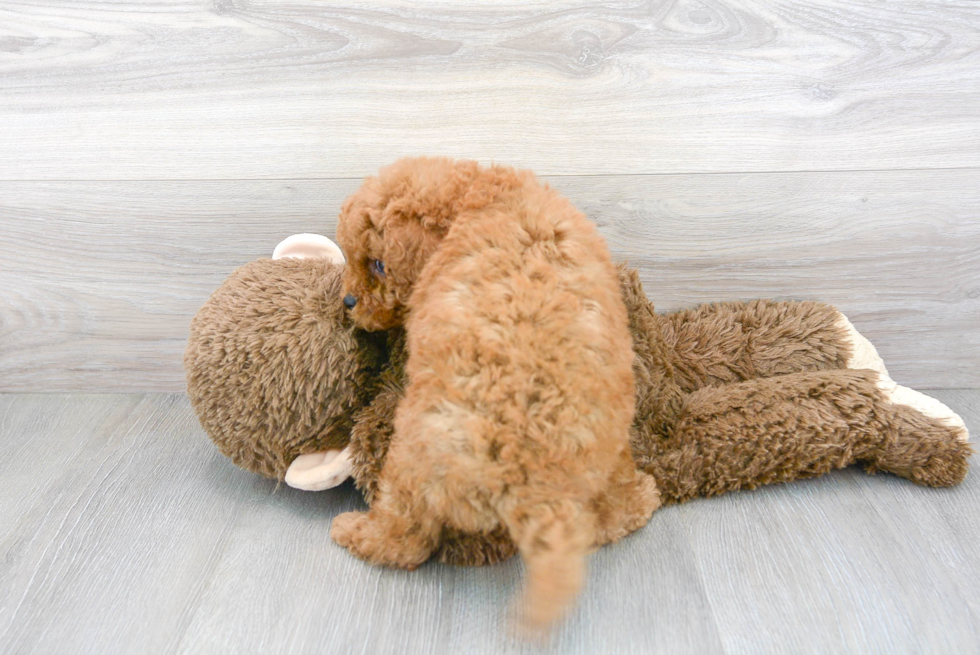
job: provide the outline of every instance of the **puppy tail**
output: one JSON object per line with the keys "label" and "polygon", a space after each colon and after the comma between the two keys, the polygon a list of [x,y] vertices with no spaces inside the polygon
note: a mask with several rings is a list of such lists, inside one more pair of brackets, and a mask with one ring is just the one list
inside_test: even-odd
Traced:
{"label": "puppy tail", "polygon": [[569,609],[582,587],[586,568],[585,557],[593,546],[595,529],[592,515],[584,511],[580,503],[570,500],[562,500],[517,507],[505,517],[505,523],[525,562],[527,570],[527,579],[521,606],[522,626],[527,632],[540,635],[546,633],[549,627]]}

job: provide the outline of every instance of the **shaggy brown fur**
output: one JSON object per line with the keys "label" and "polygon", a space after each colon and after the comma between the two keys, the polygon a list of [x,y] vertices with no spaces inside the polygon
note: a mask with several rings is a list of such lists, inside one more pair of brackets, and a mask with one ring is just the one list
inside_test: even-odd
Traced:
{"label": "shaggy brown fur", "polygon": [[[967,473],[971,449],[962,430],[890,400],[879,387],[878,372],[845,369],[852,352],[835,309],[816,303],[723,303],[660,316],[645,296],[635,271],[622,267],[619,277],[635,351],[636,408],[631,443],[634,460],[657,479],[665,503],[820,474],[834,468],[862,461],[870,472],[885,470],[925,485],[957,485]],[[373,504],[394,429],[394,417],[406,385],[404,332],[391,329],[384,344],[355,329],[339,302],[342,266],[307,260],[260,260],[238,270],[215,292],[193,322],[185,360],[189,394],[203,426],[224,454],[247,469],[280,480],[295,456],[345,444],[349,428],[356,484]],[[466,531],[446,526],[436,538],[437,559],[454,564],[488,564],[509,556],[517,550],[506,530]]]}
{"label": "shaggy brown fur", "polygon": [[[321,259],[258,260],[236,270],[194,317],[184,358],[189,396],[201,422],[222,453],[239,466],[260,474],[281,479],[290,462],[298,455],[346,445],[355,419],[350,408],[362,407],[376,396],[375,382],[386,355],[377,337],[355,330],[340,299],[341,280],[335,265]],[[323,380],[334,375],[344,384],[323,384]]]}
{"label": "shaggy brown fur", "polygon": [[627,316],[608,251],[593,225],[565,199],[527,172],[442,159],[401,160],[370,181],[344,205],[338,225],[338,241],[349,257],[344,291],[357,298],[353,319],[370,330],[406,323],[408,386],[395,414],[394,432],[371,510],[340,515],[334,521],[331,536],[357,556],[377,564],[414,568],[432,555],[445,529],[488,533],[504,527],[529,566],[524,619],[531,627],[546,627],[568,607],[582,585],[585,555],[592,548],[618,539],[644,525],[660,502],[653,478],[636,470],[628,443],[635,394]]}
{"label": "shaggy brown fur", "polygon": [[[836,309],[816,303],[756,302],[712,305],[665,315],[655,314],[635,272],[622,266],[619,279],[635,348],[636,412],[632,430],[633,458],[656,477],[665,504],[814,475],[862,461],[870,472],[887,471],[930,486],[955,486],[966,476],[971,449],[954,430],[910,408],[886,402],[869,372],[841,370],[851,350],[841,334]],[[403,330],[389,330],[384,353],[354,327],[337,301],[343,267],[324,263],[261,260],[236,271],[211,298],[193,322],[186,359],[189,395],[207,432],[225,454],[249,470],[280,480],[294,456],[340,444],[348,424],[356,484],[372,504],[393,431],[395,410],[404,393],[406,354]],[[516,548],[504,529],[485,534],[445,528],[433,557],[457,565],[487,565],[515,554]],[[272,351],[290,359],[265,370],[254,354]],[[337,425],[324,441],[317,425]],[[291,405],[297,411],[270,413],[268,408]],[[373,375],[376,357],[382,361],[381,373]],[[316,325],[315,338],[307,335],[308,325]]]}
{"label": "shaggy brown fur", "polygon": [[758,301],[709,305],[666,315],[656,314],[634,270],[620,267],[620,282],[631,320],[637,384],[636,414],[632,432],[633,453],[638,465],[658,480],[663,500],[669,503],[817,475],[862,461],[870,472],[881,469],[929,486],[952,486],[962,481],[968,469],[967,459],[972,452],[964,429],[889,400],[879,386],[877,371],[847,369],[852,348],[841,325],[841,312],[822,303]]}
{"label": "shaggy brown fur", "polygon": [[[972,450],[959,431],[908,407],[887,402],[877,384],[877,373],[865,370],[842,370],[851,351],[837,320],[841,314],[831,306],[809,302],[779,302],[723,303],[659,316],[643,292],[636,270],[620,267],[620,285],[629,313],[636,358],[636,412],[632,430],[632,453],[639,466],[656,477],[664,504],[818,475],[862,461],[870,474],[881,469],[929,486],[952,486],[964,480]],[[371,502],[390,436],[395,407],[400,397],[399,384],[394,382],[357,418],[352,436],[356,482]],[[441,561],[461,565],[488,564],[511,556],[516,549],[506,534],[496,533],[482,536],[445,534],[437,556]],[[398,338],[392,341],[392,353],[398,353]],[[397,366],[389,379],[396,380]]]}

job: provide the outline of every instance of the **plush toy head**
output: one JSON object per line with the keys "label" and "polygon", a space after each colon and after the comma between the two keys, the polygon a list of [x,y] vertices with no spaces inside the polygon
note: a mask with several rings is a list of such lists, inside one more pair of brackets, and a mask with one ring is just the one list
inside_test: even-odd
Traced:
{"label": "plush toy head", "polygon": [[[402,394],[405,352],[403,330],[372,334],[355,328],[342,298],[343,259],[333,242],[315,235],[296,235],[277,246],[273,259],[261,259],[239,268],[215,291],[193,320],[184,361],[190,400],[206,432],[222,453],[242,468],[307,491],[331,488],[352,477],[370,503],[391,436],[395,408]],[[437,556],[443,562],[462,565],[488,564],[509,557],[516,549],[502,531],[489,535],[469,535],[447,530]]]}
{"label": "plush toy head", "polygon": [[[349,442],[354,413],[370,401],[374,381],[384,359],[384,339],[356,329],[343,306],[341,288],[344,256],[330,240],[312,235],[298,235],[282,242],[271,259],[260,259],[239,268],[216,290],[193,320],[184,360],[189,396],[203,426],[222,453],[247,470],[276,479],[291,478],[297,487],[318,488],[303,477],[311,471],[311,456],[319,464]],[[325,481],[322,466],[318,470],[321,488],[338,483],[350,474],[343,466]]]}

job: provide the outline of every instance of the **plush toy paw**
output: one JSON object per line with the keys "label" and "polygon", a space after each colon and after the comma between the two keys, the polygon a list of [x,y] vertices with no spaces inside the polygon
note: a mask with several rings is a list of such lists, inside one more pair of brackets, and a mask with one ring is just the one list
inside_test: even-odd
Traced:
{"label": "plush toy paw", "polygon": [[890,379],[880,380],[879,386],[892,404],[905,406],[915,410],[925,416],[935,420],[941,425],[950,429],[961,443],[966,443],[970,440],[968,430],[963,419],[947,406],[937,399],[910,388],[898,385]]}
{"label": "plush toy paw", "polygon": [[417,535],[417,531],[408,529],[405,520],[372,512],[349,512],[341,514],[334,518],[331,527],[331,538],[339,545],[346,548],[358,558],[373,564],[413,570],[426,561],[431,553],[432,546],[424,543]]}
{"label": "plush toy paw", "polygon": [[909,388],[898,385],[890,379],[879,375],[876,385],[886,400],[877,413],[882,423],[880,430],[882,441],[875,454],[867,462],[870,471],[885,470],[909,479],[919,484],[943,487],[959,484],[966,476],[972,448],[968,441],[968,431],[962,419],[939,400]]}
{"label": "plush toy paw", "polygon": [[308,453],[297,457],[290,465],[285,475],[284,480],[288,486],[301,490],[318,491],[336,487],[351,477],[353,470],[350,445],[342,450],[333,449],[321,452]]}
{"label": "plush toy paw", "polygon": [[843,313],[839,313],[838,323],[851,347],[851,354],[845,366],[850,369],[871,369],[878,373],[877,387],[883,392],[887,401],[893,405],[908,407],[937,422],[942,426],[951,429],[957,440],[966,444],[969,439],[968,431],[962,418],[937,399],[907,387],[899,385],[891,378],[881,358],[870,341],[859,332]]}

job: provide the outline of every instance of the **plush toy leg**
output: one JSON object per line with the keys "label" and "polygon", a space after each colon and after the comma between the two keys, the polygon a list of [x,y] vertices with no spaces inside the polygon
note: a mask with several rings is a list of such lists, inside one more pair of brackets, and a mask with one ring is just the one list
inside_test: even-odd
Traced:
{"label": "plush toy leg", "polygon": [[966,429],[959,417],[952,413],[943,405],[934,399],[904,387],[896,386],[894,390],[883,392],[885,400],[878,412],[883,438],[869,456],[864,458],[869,472],[884,470],[909,479],[919,484],[934,486],[952,486],[962,481],[968,470],[967,460],[972,452]]}
{"label": "plush toy leg", "polygon": [[[971,451],[968,445],[968,431],[962,419],[940,401],[910,388],[896,384],[889,375],[881,358],[872,344],[858,332],[844,315],[840,313],[839,322],[852,349],[846,365],[853,369],[871,369],[878,373],[876,385],[883,395],[889,424],[893,427],[891,438],[885,441],[868,462],[869,471],[886,470],[923,484],[935,486],[945,486],[959,482],[966,473],[966,458]],[[950,447],[965,453],[962,457],[947,458],[934,455]],[[956,443],[949,444],[951,434]]]}
{"label": "plush toy leg", "polygon": [[665,343],[670,351],[669,362],[673,370],[675,382],[688,394],[701,388],[801,372],[847,368],[847,359],[850,349],[846,331],[840,321],[842,314],[832,306],[813,302],[782,302],[759,300],[745,303],[716,303],[665,315],[662,323]]}
{"label": "plush toy leg", "polygon": [[879,386],[880,374],[869,369],[799,373],[704,389],[689,395],[668,439],[653,442],[648,452],[638,454],[638,464],[657,479],[664,502],[678,502],[702,495],[709,496],[728,491],[819,475],[863,460],[871,470],[886,470],[923,484],[942,486],[957,484],[965,477],[970,450],[963,428],[892,400]]}
{"label": "plush toy leg", "polygon": [[835,322],[842,335],[844,341],[847,345],[849,353],[844,359],[843,368],[856,369],[870,369],[876,371],[885,379],[891,379],[882,360],[876,349],[867,338],[860,334],[850,321],[842,312],[835,310],[836,314]]}

